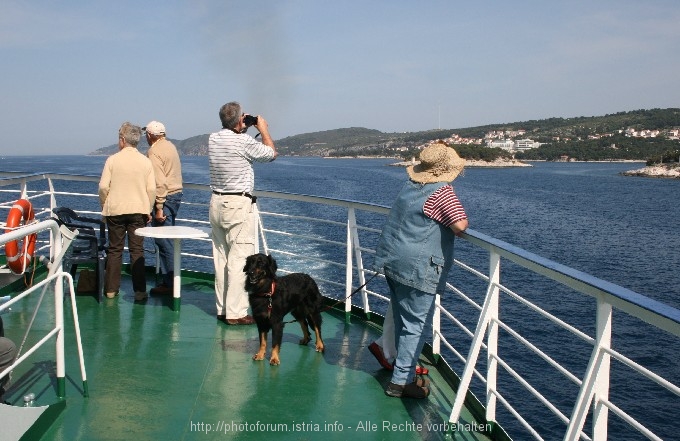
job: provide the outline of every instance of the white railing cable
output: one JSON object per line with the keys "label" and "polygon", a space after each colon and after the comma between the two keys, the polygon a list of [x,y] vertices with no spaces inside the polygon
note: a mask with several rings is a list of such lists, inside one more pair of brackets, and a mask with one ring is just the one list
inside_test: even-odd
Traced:
{"label": "white railing cable", "polygon": [[[549,409],[565,423],[568,423],[569,418],[555,406],[542,394],[510,366],[504,361],[498,357],[496,357],[497,362],[514,378]],[[497,390],[496,393],[500,396]]]}
{"label": "white railing cable", "polygon": [[622,363],[665,388],[676,395],[680,397],[680,387],[679,387],[641,365],[628,358],[616,351],[610,348],[603,348],[604,351]]}
{"label": "white railing cable", "polygon": [[663,441],[663,439],[659,437],[624,411],[609,401],[607,400],[600,400],[604,405],[622,419],[649,439],[656,441]]}
{"label": "white railing cable", "polygon": [[526,347],[557,370],[574,383],[580,386],[582,382],[581,380],[559,364],[559,363],[514,330],[498,319],[497,323],[507,332]]}

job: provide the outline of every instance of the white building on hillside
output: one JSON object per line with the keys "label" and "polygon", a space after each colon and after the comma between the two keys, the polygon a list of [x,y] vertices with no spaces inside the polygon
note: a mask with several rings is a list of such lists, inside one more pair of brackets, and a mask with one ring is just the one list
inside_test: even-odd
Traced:
{"label": "white building on hillside", "polygon": [[539,147],[540,145],[541,144],[530,139],[522,139],[514,142],[514,150],[517,151],[523,151]]}
{"label": "white building on hillside", "polygon": [[487,142],[487,146],[490,148],[500,148],[509,151],[513,151],[514,149],[515,144],[513,140],[501,139],[499,140],[493,140],[489,142]]}

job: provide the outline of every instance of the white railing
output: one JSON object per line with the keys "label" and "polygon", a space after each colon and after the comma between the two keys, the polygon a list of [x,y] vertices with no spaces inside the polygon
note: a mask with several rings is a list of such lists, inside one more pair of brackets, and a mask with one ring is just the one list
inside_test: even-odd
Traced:
{"label": "white railing", "polygon": [[[456,244],[456,264],[448,287],[451,295],[436,299],[436,311],[432,325],[432,350],[457,372],[460,382],[449,421],[452,425],[458,422],[463,402],[470,392],[484,396],[485,419],[513,429],[521,437],[605,440],[608,436],[610,411],[629,427],[650,439],[661,439],[643,424],[649,415],[641,414],[634,416],[610,400],[610,374],[613,360],[630,370],[627,378],[642,376],[676,397],[680,396],[680,388],[672,381],[633,360],[612,347],[612,326],[625,320],[638,319],[645,332],[661,332],[680,343],[680,311],[632,291],[546,259],[469,229]],[[372,279],[373,272],[370,268],[378,236],[388,208],[369,204],[318,197],[255,190],[260,211],[260,243],[264,252],[275,254],[283,272],[304,271],[312,274],[328,297],[345,301],[346,316],[349,321],[353,300],[368,316],[373,310],[384,314],[389,296],[383,277]],[[6,187],[20,187],[11,194],[24,192],[34,201],[46,200],[45,207],[38,212],[45,214],[65,199],[73,200],[71,207],[82,213],[99,213],[95,186],[99,178],[48,174],[22,177],[14,176],[0,181],[0,198]],[[205,227],[209,225],[207,212],[210,189],[205,184],[187,184],[178,223]],[[573,311],[550,311],[542,304],[545,296],[535,295],[533,277],[564,288],[584,307],[574,318]],[[212,273],[210,242],[206,239],[200,247],[183,252],[183,263],[194,269]],[[569,341],[583,342],[587,349],[569,356],[540,349],[555,333],[567,332]],[[540,372],[559,392],[544,393],[545,385],[537,385],[524,368],[522,357],[512,353],[520,347],[546,367]],[[563,428],[536,427],[536,412],[523,409],[530,396],[546,411],[563,424]],[[531,273],[532,281],[515,289],[500,281],[512,278],[519,270]],[[64,183],[78,180],[78,190],[58,190]],[[544,327],[526,332],[525,326],[541,319]],[[517,383],[510,395],[503,386],[509,379]],[[350,294],[367,280],[371,282],[350,299]],[[86,182],[95,187],[89,194],[84,188]],[[584,429],[587,416],[592,419],[589,430]],[[31,190],[32,186],[41,182],[43,190]],[[9,197],[4,203],[0,199],[0,209],[11,203]],[[648,403],[649,413],[658,404]],[[676,412],[678,404],[668,403]],[[483,349],[487,356],[479,359]]]}
{"label": "white railing", "polygon": [[[27,335],[33,324],[48,288],[52,287],[54,298],[54,327],[48,331],[38,342],[29,347],[15,359],[13,363],[0,373],[0,379],[8,375],[54,336],[55,338],[55,356],[57,383],[57,393],[59,397],[65,397],[65,384],[64,319],[63,308],[64,298],[63,287],[65,278],[70,289],[70,295],[77,342],[77,347],[83,384],[83,395],[88,396],[88,390],[80,331],[72,276],[62,270],[62,261],[64,254],[77,234],[59,226],[55,220],[45,220],[41,222],[35,222],[0,235],[0,246],[4,247],[5,243],[25,239],[27,235],[49,232],[50,236],[57,239],[52,241],[54,259],[48,263],[49,270],[47,276],[38,283],[34,284],[8,301],[0,305],[0,313],[21,300],[31,295],[39,295],[34,313],[25,331]],[[18,349],[21,351],[26,340],[25,336]]]}

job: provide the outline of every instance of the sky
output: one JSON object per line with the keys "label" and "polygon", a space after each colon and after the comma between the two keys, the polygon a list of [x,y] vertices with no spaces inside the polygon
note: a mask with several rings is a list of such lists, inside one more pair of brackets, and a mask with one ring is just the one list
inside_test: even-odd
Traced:
{"label": "sky", "polygon": [[118,127],[126,120],[142,126],[154,119],[164,123],[169,138],[183,139],[220,130],[219,107],[230,101],[240,101],[245,112],[265,117],[274,140],[298,134],[349,127],[363,127],[388,132],[452,129],[556,117],[596,116],[640,109],[680,107],[680,2],[674,0],[455,1],[277,0],[240,1],[224,0],[110,1],[0,0],[0,155],[81,155],[117,142]]}

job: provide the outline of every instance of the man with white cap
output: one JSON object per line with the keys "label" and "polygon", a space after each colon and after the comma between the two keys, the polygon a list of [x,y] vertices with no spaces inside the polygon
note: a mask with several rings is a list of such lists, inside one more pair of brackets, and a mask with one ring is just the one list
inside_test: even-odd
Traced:
{"label": "man with white cap", "polygon": [[[146,134],[146,138],[150,148],[147,154],[153,166],[156,185],[156,197],[154,206],[152,210],[152,226],[161,226],[174,225],[181,202],[183,186],[180,157],[176,148],[166,137],[165,125],[157,121],[151,121],[143,129]],[[167,294],[172,293],[173,279],[173,244],[170,239],[156,238],[155,241],[159,249],[159,256],[160,270],[163,277],[162,282],[150,290],[150,294]]]}
{"label": "man with white cap", "polygon": [[429,382],[416,376],[416,365],[424,344],[423,329],[426,323],[431,322],[434,310],[435,295],[443,293],[448,273],[453,261],[453,244],[455,236],[465,230],[468,225],[467,216],[450,183],[463,171],[465,160],[459,157],[455,150],[442,142],[437,142],[424,148],[420,154],[420,164],[408,167],[407,172],[410,178],[402,188],[393,205],[379,240],[374,261],[375,270],[384,274],[391,293],[390,305],[393,313],[396,355],[391,382],[387,385],[385,392],[387,396],[405,398],[426,398],[429,394]]}

